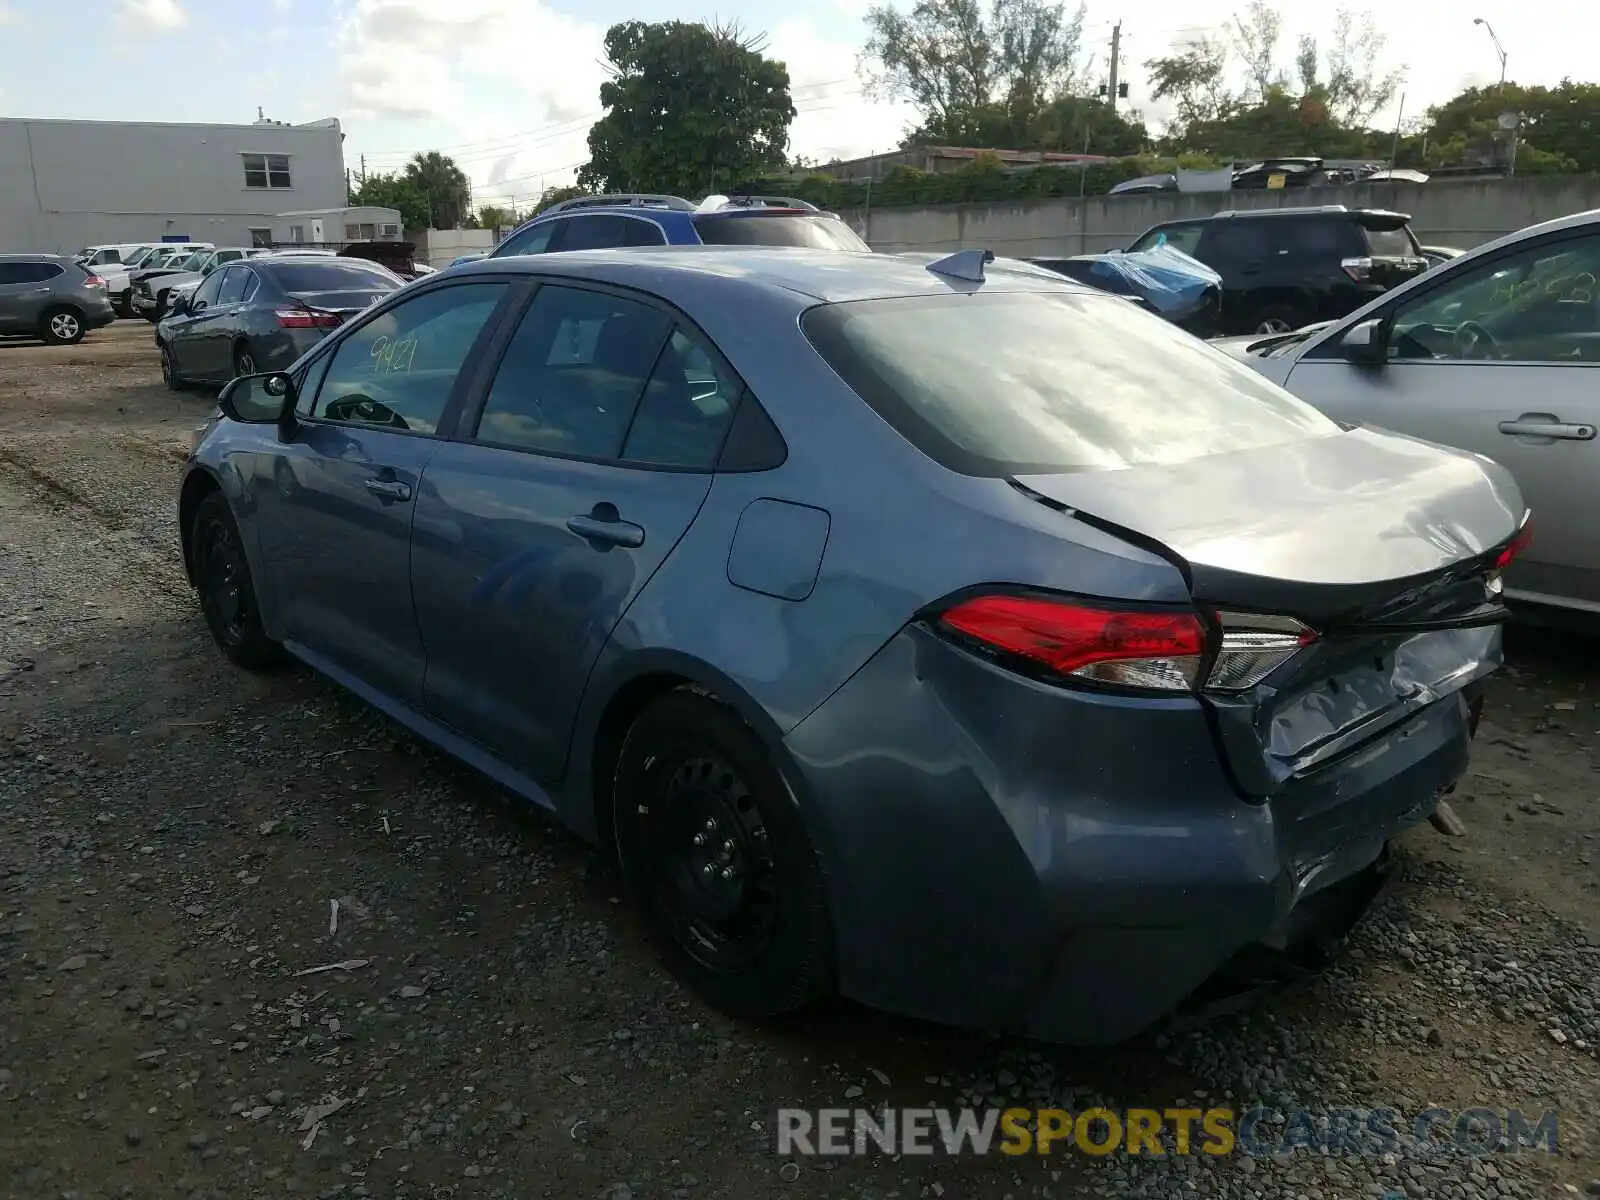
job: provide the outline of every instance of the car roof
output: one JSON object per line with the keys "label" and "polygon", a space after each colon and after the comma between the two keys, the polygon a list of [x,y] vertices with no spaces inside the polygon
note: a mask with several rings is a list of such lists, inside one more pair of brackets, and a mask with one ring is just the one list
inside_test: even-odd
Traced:
{"label": "car roof", "polygon": [[0,253],[0,261],[21,261],[36,262],[40,261],[68,263],[74,261],[72,256],[48,252],[11,252],[7,253]]}
{"label": "car roof", "polygon": [[1099,295],[1094,289],[1018,260],[998,259],[988,264],[984,283],[974,283],[927,269],[942,254],[901,255],[799,248],[694,245],[575,251],[482,259],[451,270],[446,277],[455,280],[476,274],[516,273],[534,275],[559,275],[638,287],[668,297],[715,277],[746,288],[786,293],[816,301],[833,302],[974,291],[1072,292]]}

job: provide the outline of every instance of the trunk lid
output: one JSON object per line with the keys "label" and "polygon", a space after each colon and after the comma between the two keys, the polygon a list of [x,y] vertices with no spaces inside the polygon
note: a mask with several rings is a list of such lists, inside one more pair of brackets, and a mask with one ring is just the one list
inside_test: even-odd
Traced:
{"label": "trunk lid", "polygon": [[344,289],[331,291],[295,291],[284,293],[300,306],[324,312],[331,312],[340,316],[341,321],[350,319],[387,295],[393,290],[369,289]]}
{"label": "trunk lid", "polygon": [[1270,618],[1293,618],[1316,632],[1318,638],[1246,692],[1207,691],[1220,742],[1242,791],[1268,797],[1290,779],[1358,747],[1419,709],[1456,694],[1499,665],[1499,606],[1494,560],[1520,529],[1527,513],[1509,473],[1487,459],[1399,436],[1360,429],[1278,446],[1199,458],[1179,465],[1013,477],[1013,485],[1071,516],[1166,556],[1184,573],[1196,603],[1213,618],[1215,632],[1270,628]]}

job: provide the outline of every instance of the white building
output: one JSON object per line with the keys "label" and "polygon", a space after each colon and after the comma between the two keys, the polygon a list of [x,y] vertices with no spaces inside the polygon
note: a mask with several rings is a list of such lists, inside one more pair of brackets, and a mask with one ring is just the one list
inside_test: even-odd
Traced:
{"label": "white building", "polygon": [[348,196],[340,124],[332,118],[295,126],[263,119],[253,124],[228,125],[15,119],[0,119],[0,252],[33,251],[71,253],[91,244],[170,240],[208,241],[218,245],[246,245],[273,240],[279,214],[291,211],[343,211]]}

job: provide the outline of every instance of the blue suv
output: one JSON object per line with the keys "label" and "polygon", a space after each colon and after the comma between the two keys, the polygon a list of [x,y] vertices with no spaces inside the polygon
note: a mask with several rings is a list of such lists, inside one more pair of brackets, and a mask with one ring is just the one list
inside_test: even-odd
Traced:
{"label": "blue suv", "polygon": [[647,194],[620,194],[574,198],[554,205],[512,232],[492,251],[490,258],[577,250],[643,246],[708,244],[791,247],[867,252],[871,249],[843,220],[804,201],[787,197],[711,197],[697,204],[681,197]]}

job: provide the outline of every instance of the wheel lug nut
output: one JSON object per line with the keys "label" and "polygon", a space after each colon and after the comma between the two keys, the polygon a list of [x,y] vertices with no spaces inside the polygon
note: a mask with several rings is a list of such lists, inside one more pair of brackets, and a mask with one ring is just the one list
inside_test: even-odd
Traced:
{"label": "wheel lug nut", "polygon": [[736,872],[732,866],[725,866],[720,873],[723,880],[732,880],[735,876]]}
{"label": "wheel lug nut", "polygon": [[716,865],[708,863],[702,869],[704,875],[711,876],[716,872]]}
{"label": "wheel lug nut", "polygon": [[730,838],[725,840],[722,845],[722,853],[731,855],[737,847],[734,840]]}
{"label": "wheel lug nut", "polygon": [[704,833],[696,833],[692,840],[694,845],[698,847],[705,846],[708,839]]}
{"label": "wheel lug nut", "polygon": [[715,832],[717,828],[717,821],[713,818],[708,818],[705,823],[704,826],[705,831],[709,833]]}

